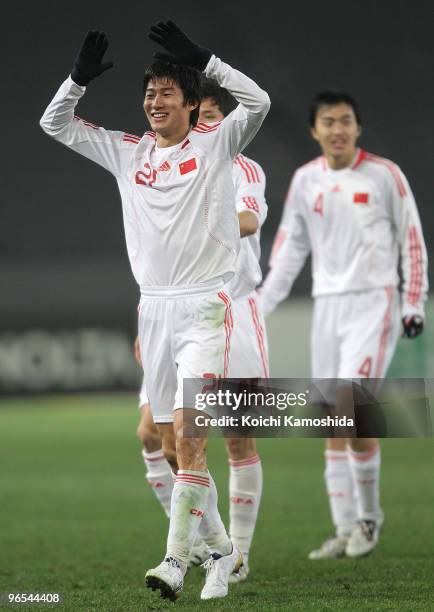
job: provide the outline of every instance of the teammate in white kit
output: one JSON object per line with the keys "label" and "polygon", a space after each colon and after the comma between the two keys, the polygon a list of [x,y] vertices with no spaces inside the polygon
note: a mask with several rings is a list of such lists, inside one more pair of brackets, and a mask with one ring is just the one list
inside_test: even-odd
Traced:
{"label": "teammate in white kit", "polygon": [[[255,289],[262,277],[259,264],[260,250],[260,228],[267,216],[267,206],[265,198],[265,175],[258,163],[240,154],[233,162],[233,179],[235,187],[236,204],[242,240],[235,275],[228,289],[234,299],[232,303],[234,326],[231,342],[231,354],[228,374],[229,378],[268,378],[268,347],[264,320],[257,301]],[[231,575],[230,582],[238,582],[246,579],[249,572],[248,558],[262,493],[262,467],[253,438],[226,438],[230,469],[229,491],[230,509],[229,533],[232,541],[243,554],[244,563],[238,572]],[[173,485],[171,468],[162,451],[160,437],[153,420],[144,377],[140,395],[141,416],[137,434],[144,447],[143,456],[147,471],[147,480],[168,517],[170,517],[170,502]],[[202,96],[197,129],[210,130],[234,109],[236,103],[233,97],[213,81],[205,80],[202,86]],[[190,563],[197,564],[205,560],[210,555],[203,541],[199,538],[192,551]],[[136,358],[140,364],[140,348],[136,340],[135,348]]]}
{"label": "teammate in white kit", "polygon": [[[193,42],[172,21],[151,27],[150,38],[169,52],[155,55],[159,61],[146,71],[144,85],[144,110],[153,130],[141,138],[122,132],[109,131],[74,116],[74,109],[90,81],[112,66],[111,62],[102,63],[108,43],[105,33],[89,32],[75,60],[71,75],[62,85],[42,117],[41,126],[52,137],[103,166],[115,176],[121,193],[127,248],[134,275],[140,287],[139,337],[141,346],[146,347],[142,357],[149,399],[163,439],[163,449],[171,446],[175,430],[178,470],[172,496],[170,525],[165,559],[158,567],[147,572],[146,584],[174,601],[180,594],[191,549],[201,522],[205,541],[213,552],[201,598],[225,597],[230,574],[242,564],[242,556],[227,535],[217,509],[217,491],[206,465],[206,438],[184,437],[182,382],[184,378],[202,379],[204,373],[227,374],[232,323],[231,302],[223,287],[233,277],[240,238],[232,178],[232,161],[256,134],[270,106],[269,96],[251,80]],[[239,103],[235,111],[211,131],[204,132],[195,128],[200,98],[200,75],[200,70],[234,94]]]}
{"label": "teammate in white kit", "polygon": [[[310,251],[312,256],[314,310],[311,337],[312,377],[343,379],[380,378],[385,376],[394,352],[402,321],[404,334],[411,338],[422,332],[427,288],[427,257],[417,208],[407,180],[397,164],[357,148],[356,143],[361,131],[360,115],[355,100],[346,93],[325,92],[317,95],[310,108],[311,134],[321,147],[323,154],[297,170],[290,185],[279,230],[274,243],[269,272],[262,291],[264,315],[270,313],[288,294]],[[368,554],[376,545],[383,518],[379,498],[380,452],[378,439],[355,439],[336,438],[327,440],[325,480],[336,534],[310,555],[311,559]],[[401,296],[397,288],[399,284],[398,262],[401,256],[403,282]],[[325,399],[331,405],[337,396],[331,396]]]}

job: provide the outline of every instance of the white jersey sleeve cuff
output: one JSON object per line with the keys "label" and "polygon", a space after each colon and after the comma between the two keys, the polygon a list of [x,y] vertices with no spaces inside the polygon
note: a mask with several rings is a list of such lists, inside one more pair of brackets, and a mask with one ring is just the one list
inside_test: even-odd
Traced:
{"label": "white jersey sleeve cuff", "polygon": [[70,74],[66,80],[66,82],[70,87],[70,88],[75,90],[75,91],[81,95],[86,91],[86,86],[82,86],[77,84],[72,78]]}
{"label": "white jersey sleeve cuff", "polygon": [[203,71],[208,78],[214,78],[212,73],[217,64],[216,60],[219,59],[213,54],[209,60],[207,65]]}

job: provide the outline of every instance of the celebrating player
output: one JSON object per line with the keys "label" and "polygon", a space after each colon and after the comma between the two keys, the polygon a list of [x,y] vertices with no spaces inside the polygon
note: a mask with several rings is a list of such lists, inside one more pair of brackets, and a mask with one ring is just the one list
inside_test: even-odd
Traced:
{"label": "celebrating player", "polygon": [[[179,467],[172,494],[170,524],[165,558],[159,566],[146,573],[147,586],[160,590],[161,595],[174,600],[180,595],[189,557],[201,520],[204,524],[204,539],[213,552],[201,598],[225,597],[230,574],[242,565],[242,555],[228,537],[217,509],[217,491],[206,465],[206,439],[184,436],[183,378],[201,379],[204,374],[227,375],[232,321],[231,302],[223,286],[233,277],[239,244],[239,226],[236,213],[232,172],[233,161],[256,134],[270,106],[269,96],[251,80],[222,61],[205,48],[193,43],[172,21],[151,27],[150,37],[167,51],[155,55],[157,61],[144,75],[144,109],[152,130],[141,138],[122,132],[109,131],[74,116],[74,109],[90,81],[113,66],[111,62],[102,62],[109,43],[104,33],[89,32],[76,58],[70,77],[63,83],[41,119],[41,125],[47,134],[104,167],[115,176],[121,193],[127,248],[133,272],[141,291],[139,330],[140,345],[146,348],[142,357],[151,407],[170,460]],[[211,131],[194,130],[200,99],[200,71],[233,93],[239,103],[235,111]],[[176,459],[169,454],[176,436]]]}
{"label": "celebrating player", "polygon": [[[345,93],[326,92],[317,94],[311,105],[310,120],[311,134],[321,147],[323,154],[296,171],[289,189],[279,230],[274,243],[269,272],[262,291],[264,314],[269,313],[287,296],[308,254],[312,250],[313,295],[315,299],[311,343],[313,378],[338,378],[342,379],[381,378],[385,376],[394,352],[402,321],[404,334],[411,339],[422,332],[427,288],[427,257],[417,208],[407,180],[400,169],[391,161],[357,148],[356,143],[361,131],[360,113],[353,97]],[[346,555],[354,557],[369,554],[377,543],[383,516],[379,499],[380,449],[377,439],[367,438],[352,439],[337,438],[327,440],[325,480],[336,534],[308,556],[315,559]],[[401,256],[403,282],[401,300],[397,288],[399,283],[398,260]],[[336,398],[327,398],[330,404]]]}
{"label": "celebrating player", "polygon": [[[234,159],[233,174],[241,240],[235,275],[229,286],[230,295],[234,298],[232,305],[234,325],[231,341],[231,354],[228,374],[230,378],[268,378],[268,348],[264,321],[257,302],[255,288],[261,280],[261,272],[259,264],[260,250],[260,228],[266,217],[267,209],[265,198],[265,176],[259,165],[243,155],[239,155]],[[226,438],[230,469],[229,491],[230,509],[230,520],[229,531],[232,542],[243,554],[244,563],[238,572],[231,575],[230,582],[238,582],[246,579],[249,572],[248,557],[255,527],[262,490],[262,468],[253,438]],[[166,513],[170,518],[170,502],[173,485],[171,468],[162,451],[160,437],[153,421],[144,379],[140,395],[141,418],[138,429],[138,435],[144,447],[143,456],[147,469],[147,479]],[[205,133],[214,129],[235,107],[235,100],[226,90],[218,86],[215,81],[205,80],[202,86],[202,97],[199,114],[199,121],[195,129]],[[192,551],[191,562],[195,564],[205,561],[209,554],[203,541],[199,538]],[[137,340],[135,346],[136,357],[140,364],[140,348]]]}

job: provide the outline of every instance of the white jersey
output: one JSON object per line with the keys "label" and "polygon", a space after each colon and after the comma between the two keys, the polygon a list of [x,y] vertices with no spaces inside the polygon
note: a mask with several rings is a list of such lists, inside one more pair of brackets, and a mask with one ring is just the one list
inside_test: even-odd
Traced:
{"label": "white jersey", "polygon": [[398,262],[401,257],[403,283],[402,288],[402,315],[424,315],[424,303],[428,289],[427,270],[427,256],[418,212],[409,184],[399,167],[388,160],[358,149],[354,162],[350,167],[337,171],[330,170],[324,157],[319,157],[297,170],[289,189],[279,230],[276,237],[270,262],[271,269],[265,281],[262,293],[264,313],[268,313],[287,296],[308,254],[312,251],[313,297],[399,286]]}
{"label": "white jersey", "polygon": [[146,132],[142,138],[122,132],[106,130],[74,116],[74,109],[87,88],[75,84],[70,77],[63,83],[41,119],[41,126],[47,134],[104,167],[115,176],[121,193],[127,248],[133,273],[138,284],[144,290],[148,287],[192,287],[227,281],[233,276],[240,239],[231,169],[234,159],[252,139],[258,130],[270,106],[268,95],[249,78],[212,56],[205,70],[206,76],[214,79],[237,98],[240,105],[221,122],[212,126],[198,123],[181,143],[166,149],[156,149],[156,138],[154,132]]}
{"label": "white jersey", "polygon": [[265,197],[265,190],[266,182],[265,175],[260,165],[245,156],[240,154],[235,158],[233,168],[233,180],[235,188],[236,205],[237,213],[248,211],[254,213],[258,220],[258,229],[254,234],[241,238],[240,249],[236,264],[235,274],[228,289],[232,297],[236,298],[244,296],[252,292],[261,282],[262,274],[259,262],[260,258],[260,229],[266,218],[268,209]]}

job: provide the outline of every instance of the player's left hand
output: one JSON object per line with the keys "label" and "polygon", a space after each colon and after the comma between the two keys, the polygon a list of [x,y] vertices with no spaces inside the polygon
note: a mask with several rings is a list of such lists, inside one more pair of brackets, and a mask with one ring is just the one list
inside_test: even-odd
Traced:
{"label": "player's left hand", "polygon": [[151,26],[148,37],[168,51],[170,53],[155,53],[154,58],[160,61],[190,66],[203,71],[207,65],[212,54],[210,50],[204,47],[198,45],[189,39],[183,31],[172,21],[167,21],[166,23],[158,22],[155,26]]}
{"label": "player's left hand", "polygon": [[418,315],[409,316],[403,317],[402,321],[403,325],[403,337],[414,338],[421,334],[423,331],[424,325],[424,321],[422,317]]}

